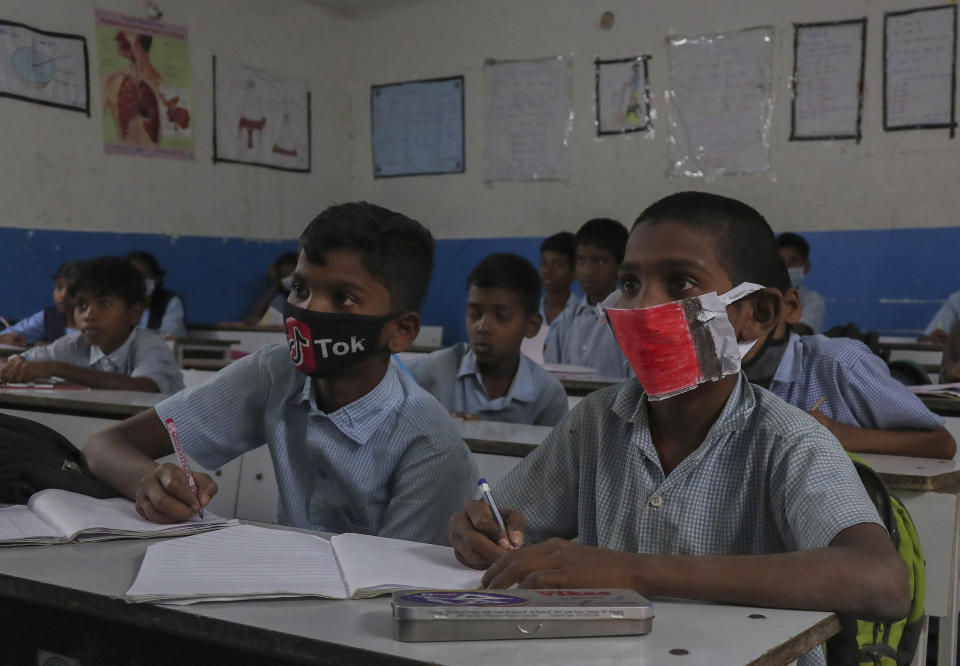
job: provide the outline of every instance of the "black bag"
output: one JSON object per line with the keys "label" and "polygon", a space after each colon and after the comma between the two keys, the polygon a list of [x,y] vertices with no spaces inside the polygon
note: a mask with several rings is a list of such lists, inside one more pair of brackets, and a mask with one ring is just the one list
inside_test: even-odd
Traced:
{"label": "black bag", "polygon": [[61,434],[46,426],[30,420],[0,413],[0,503],[24,504],[35,492],[50,488],[62,489],[98,498],[106,498],[119,496],[114,490],[94,477],[88,468],[81,452]]}

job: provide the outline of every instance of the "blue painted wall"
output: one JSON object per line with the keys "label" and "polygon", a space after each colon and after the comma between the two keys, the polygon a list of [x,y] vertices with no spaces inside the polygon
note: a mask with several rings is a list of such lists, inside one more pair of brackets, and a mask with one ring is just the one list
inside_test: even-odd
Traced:
{"label": "blue painted wall", "polygon": [[[52,281],[49,276],[62,261],[143,249],[153,252],[167,270],[166,286],[186,296],[188,321],[241,320],[265,285],[265,269],[281,252],[297,248],[295,243],[154,234],[42,231],[0,227],[0,284],[6,285],[0,303],[0,314],[9,318],[22,318],[51,302]],[[960,227],[945,228],[815,232],[803,233],[811,245],[812,270],[805,283],[825,295],[827,303],[827,326],[854,321],[864,330],[878,330],[893,334],[916,335],[930,320],[944,298],[960,288]],[[540,237],[482,239],[444,239],[437,242],[436,268],[423,313],[424,323],[443,326],[446,345],[465,339],[464,324],[465,277],[478,261],[492,252],[515,252],[538,264]]]}

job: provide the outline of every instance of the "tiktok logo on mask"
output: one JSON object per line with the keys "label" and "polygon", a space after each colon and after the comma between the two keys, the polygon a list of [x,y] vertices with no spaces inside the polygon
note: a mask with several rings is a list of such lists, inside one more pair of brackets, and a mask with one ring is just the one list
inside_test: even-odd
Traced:
{"label": "tiktok logo on mask", "polygon": [[315,369],[315,360],[310,329],[305,324],[289,318],[286,322],[289,352],[291,360],[296,367],[307,374],[312,373]]}

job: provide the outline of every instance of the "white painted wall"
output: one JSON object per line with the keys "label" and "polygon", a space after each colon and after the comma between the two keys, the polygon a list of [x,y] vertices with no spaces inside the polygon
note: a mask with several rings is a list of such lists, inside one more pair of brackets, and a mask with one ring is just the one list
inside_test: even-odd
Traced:
{"label": "white painted wall", "polygon": [[[884,11],[931,5],[925,0],[810,0],[800,3],[783,0],[677,0],[643,3],[630,0],[438,0],[364,9],[356,19],[356,72],[349,89],[356,109],[352,126],[355,137],[355,196],[398,208],[424,221],[440,237],[540,236],[560,229],[574,229],[587,218],[607,214],[628,223],[654,199],[681,189],[703,189],[744,199],[764,213],[776,230],[874,229],[957,225],[960,206],[960,139],[949,140],[946,130],[882,132],[882,28]],[[775,27],[775,105],[770,174],[712,179],[667,178],[668,127],[664,91],[667,85],[667,35],[707,33],[762,25]],[[573,56],[573,128],[570,147],[571,173],[569,182],[482,182],[484,59],[526,59],[557,55]],[[460,74],[466,77],[466,174],[374,180],[371,175],[369,85]],[[793,23],[857,18],[868,16],[863,142],[789,142],[789,86],[793,63]],[[651,91],[658,118],[653,139],[637,135],[596,137],[594,123],[593,60],[644,54],[651,54]],[[607,8],[617,14],[611,31],[600,30],[599,18]]]}
{"label": "white painted wall", "polygon": [[[95,34],[94,7],[144,17],[147,7],[143,0],[0,0],[0,18],[44,29],[85,35],[90,56],[91,116],[0,97],[0,181],[4,195],[0,225],[25,228],[141,232],[292,240],[322,207],[348,198],[353,145],[347,130],[352,111],[343,86],[351,65],[350,23],[340,13],[297,0],[157,0],[165,22],[188,27],[194,100],[190,109],[196,156],[194,161],[148,159],[104,154],[102,131],[102,106]],[[305,175],[239,165],[212,164],[212,54],[223,60],[248,65],[279,75],[305,80],[313,95],[313,172]]]}

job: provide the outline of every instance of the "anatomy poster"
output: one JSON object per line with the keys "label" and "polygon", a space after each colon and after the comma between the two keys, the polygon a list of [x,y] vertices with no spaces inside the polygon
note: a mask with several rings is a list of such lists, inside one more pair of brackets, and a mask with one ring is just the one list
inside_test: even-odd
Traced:
{"label": "anatomy poster", "polygon": [[214,161],[249,164],[290,171],[309,172],[311,167],[310,119],[310,96],[304,82],[277,77],[248,67],[221,62],[214,57]]}
{"label": "anatomy poster", "polygon": [[48,32],[15,23],[0,21],[0,96],[4,96],[83,112],[89,115],[89,92],[88,61],[86,41],[82,36]]}
{"label": "anatomy poster", "polygon": [[188,42],[186,28],[96,9],[96,34],[104,110],[103,125],[106,152],[151,157],[194,159],[194,146],[191,111],[192,100]]}

